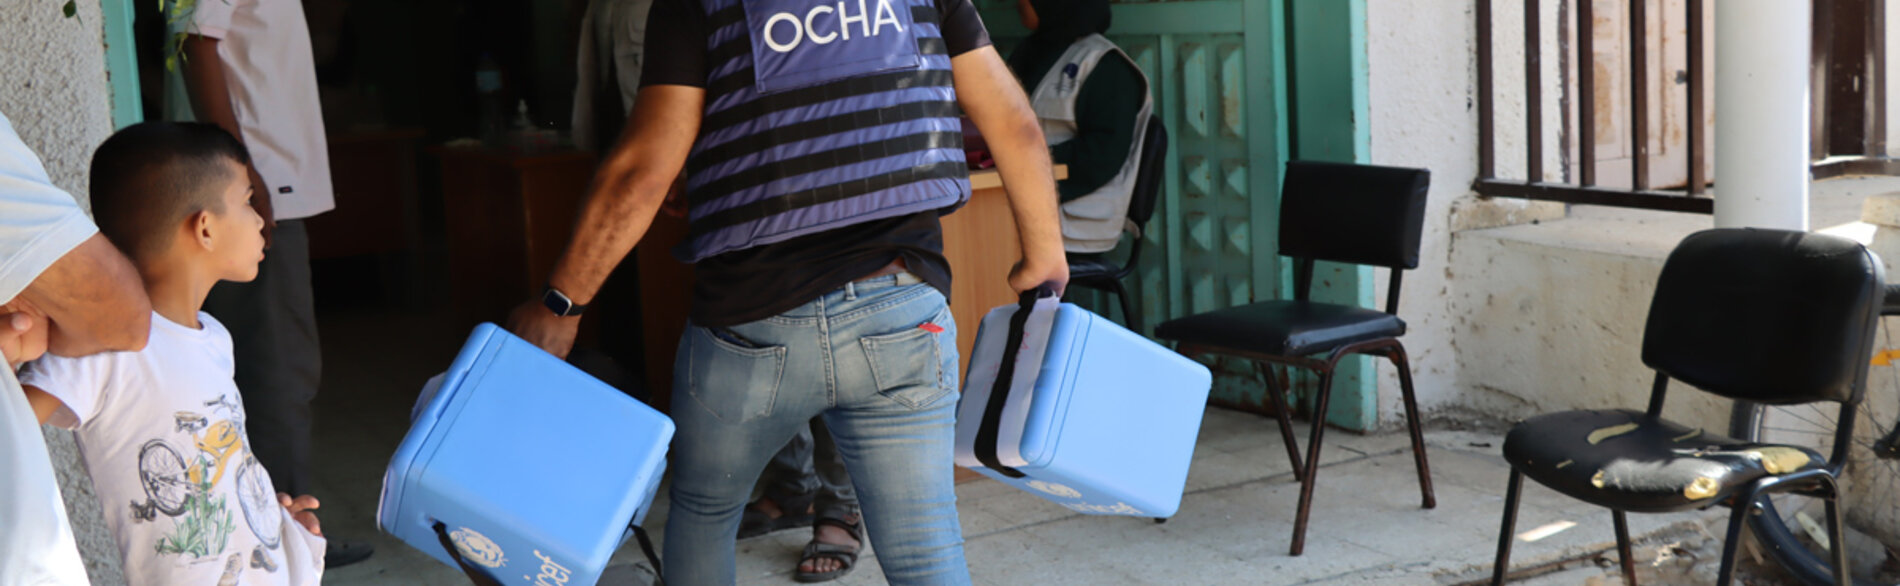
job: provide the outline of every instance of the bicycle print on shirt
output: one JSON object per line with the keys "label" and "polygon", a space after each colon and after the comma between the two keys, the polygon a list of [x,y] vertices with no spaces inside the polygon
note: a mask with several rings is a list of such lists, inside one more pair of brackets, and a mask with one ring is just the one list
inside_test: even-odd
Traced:
{"label": "bicycle print on shirt", "polygon": [[[135,522],[159,522],[160,513],[172,520],[172,528],[152,545],[157,554],[186,557],[195,562],[224,553],[237,526],[225,494],[215,488],[229,475],[237,482],[235,494],[247,528],[260,543],[251,554],[250,566],[274,572],[278,564],[266,549],[277,550],[281,544],[281,518],[267,474],[246,446],[242,406],[225,394],[205,403],[208,414],[184,410],[175,413],[174,438],[152,438],[139,450],[138,474],[147,501],[130,503]],[[226,572],[233,575],[244,566],[241,554],[231,554]]]}

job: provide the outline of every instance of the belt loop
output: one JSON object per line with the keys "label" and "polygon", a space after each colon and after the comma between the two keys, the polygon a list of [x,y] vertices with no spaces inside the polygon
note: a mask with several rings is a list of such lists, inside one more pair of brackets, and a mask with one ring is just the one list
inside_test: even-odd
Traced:
{"label": "belt loop", "polygon": [[851,282],[847,282],[845,286],[845,301],[855,301],[857,298],[857,294],[855,290],[855,281]]}

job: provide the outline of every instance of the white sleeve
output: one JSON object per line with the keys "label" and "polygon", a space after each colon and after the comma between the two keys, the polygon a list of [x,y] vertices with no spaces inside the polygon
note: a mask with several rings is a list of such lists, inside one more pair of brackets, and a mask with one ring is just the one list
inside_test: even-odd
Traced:
{"label": "white sleeve", "polygon": [[0,304],[12,300],[53,263],[98,231],[71,195],[52,185],[38,157],[22,142],[5,116],[0,113]]}
{"label": "white sleeve", "polygon": [[22,368],[20,378],[21,385],[36,387],[59,400],[63,406],[49,418],[49,424],[68,429],[76,429],[98,415],[104,397],[110,393],[108,387],[115,379],[110,375],[119,353],[104,353],[81,358],[71,358],[48,354]]}
{"label": "white sleeve", "polygon": [[18,584],[87,585],[87,576],[66,516],[56,477],[38,425],[10,370],[0,367],[0,527],[0,582]]}
{"label": "white sleeve", "polygon": [[[242,4],[248,4],[253,0],[196,0],[190,2],[189,13],[171,22],[168,32],[196,35],[217,39],[223,39],[229,34],[233,15]],[[168,7],[180,4],[179,2],[166,3]]]}

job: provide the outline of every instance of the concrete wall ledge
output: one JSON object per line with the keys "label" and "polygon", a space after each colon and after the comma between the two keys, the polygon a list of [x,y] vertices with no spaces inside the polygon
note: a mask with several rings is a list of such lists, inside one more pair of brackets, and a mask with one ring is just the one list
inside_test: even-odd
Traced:
{"label": "concrete wall ledge", "polygon": [[1574,206],[1569,217],[1535,223],[1461,232],[1454,239],[1469,237],[1490,238],[1527,244],[1588,251],[1614,256],[1663,259],[1684,236],[1713,226],[1712,216],[1658,211]]}
{"label": "concrete wall ledge", "polygon": [[[1450,253],[1452,308],[1462,407],[1507,421],[1559,409],[1643,408],[1655,374],[1640,361],[1640,345],[1650,299],[1665,257],[1684,236],[1714,226],[1711,215],[1573,206],[1565,219],[1453,233]],[[1892,252],[1889,265],[1900,257],[1900,177],[1850,177],[1814,183],[1809,216],[1820,231],[1842,235]],[[1665,415],[1685,423],[1725,431],[1730,402],[1677,385],[1673,385]],[[1888,247],[1874,242],[1877,232],[1893,240]]]}
{"label": "concrete wall ledge", "polygon": [[[1640,362],[1640,345],[1650,297],[1665,257],[1683,236],[1713,226],[1710,216],[1636,210],[1578,208],[1568,218],[1532,224],[1468,231],[1453,235],[1451,260],[1455,297],[1452,301],[1464,404],[1471,410],[1508,421],[1542,413],[1572,409],[1643,408],[1654,374]],[[1666,414],[1673,419],[1718,430],[1725,429],[1729,409],[1727,401],[1673,388]]]}

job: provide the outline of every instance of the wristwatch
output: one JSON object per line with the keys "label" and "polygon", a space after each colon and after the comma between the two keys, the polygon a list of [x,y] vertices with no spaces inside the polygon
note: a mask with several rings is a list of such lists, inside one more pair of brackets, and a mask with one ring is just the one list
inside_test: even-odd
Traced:
{"label": "wristwatch", "polygon": [[568,296],[559,290],[550,285],[545,287],[542,296],[542,303],[557,316],[568,317],[581,315],[587,306],[574,303]]}

